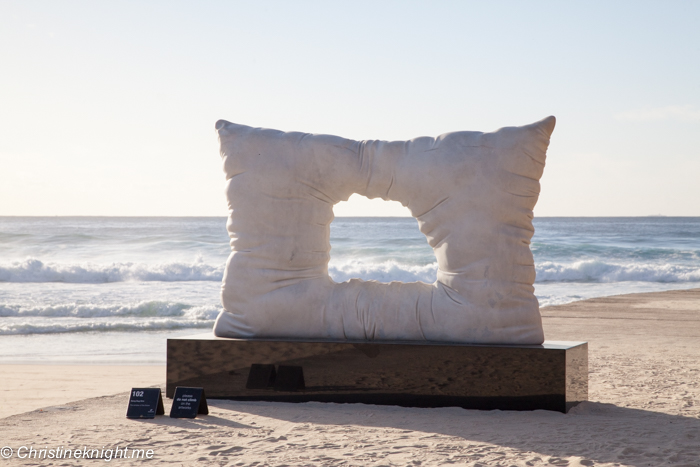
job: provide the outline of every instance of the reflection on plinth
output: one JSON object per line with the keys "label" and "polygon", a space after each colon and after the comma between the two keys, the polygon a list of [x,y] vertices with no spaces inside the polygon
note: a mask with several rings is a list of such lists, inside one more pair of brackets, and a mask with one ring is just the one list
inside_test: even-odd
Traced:
{"label": "reflection on plinth", "polygon": [[167,358],[167,397],[172,397],[176,386],[204,387],[208,398],[263,401],[360,403],[417,407],[440,407],[453,406],[471,409],[531,410],[542,409],[565,412],[588,397],[588,347],[586,342],[546,342],[542,345],[472,345],[443,343],[319,341],[313,340],[234,339],[218,338],[209,333],[168,339]]}

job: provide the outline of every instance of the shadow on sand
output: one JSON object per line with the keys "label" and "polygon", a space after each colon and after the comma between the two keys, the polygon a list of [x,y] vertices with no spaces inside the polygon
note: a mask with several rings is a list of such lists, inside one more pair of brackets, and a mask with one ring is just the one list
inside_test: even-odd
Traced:
{"label": "shadow on sand", "polygon": [[584,402],[566,414],[547,411],[522,412],[506,411],[479,411],[456,408],[442,408],[432,409],[356,404],[304,403],[300,404],[209,400],[209,405],[217,408],[299,423],[306,422],[325,425],[343,425],[404,430],[446,436],[440,443],[459,443],[465,441],[488,443],[551,457],[550,462],[575,456],[582,458],[581,464],[612,463],[639,466],[659,465],[700,466],[700,419],[593,402]]}

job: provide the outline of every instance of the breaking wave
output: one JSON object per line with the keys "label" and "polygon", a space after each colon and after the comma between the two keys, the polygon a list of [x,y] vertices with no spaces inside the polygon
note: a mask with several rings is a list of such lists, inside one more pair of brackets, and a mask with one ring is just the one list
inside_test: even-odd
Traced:
{"label": "breaking wave", "polygon": [[79,321],[63,322],[52,321],[48,322],[38,322],[25,320],[21,321],[3,321],[0,325],[0,335],[54,334],[59,333],[100,332],[127,332],[173,330],[191,328],[211,328],[214,321],[195,321],[162,318],[158,319],[135,319],[115,321],[91,321],[83,320]]}
{"label": "breaking wave", "polygon": [[9,305],[0,305],[0,317],[4,318],[0,323],[0,335],[34,334],[119,331],[123,332],[165,330],[189,328],[211,328],[222,307],[212,305],[196,306],[180,303],[152,301],[126,305],[68,304],[37,306]]}
{"label": "breaking wave", "polygon": [[429,283],[435,282],[437,275],[437,263],[433,263],[426,265],[409,265],[403,264],[393,261],[388,261],[380,263],[370,263],[359,261],[351,261],[338,265],[331,264],[329,267],[329,274],[334,281],[339,282],[343,282],[355,278],[359,278],[365,280],[374,280],[380,282],[386,283],[394,281],[409,282],[414,282],[419,281]]}
{"label": "breaking wave", "polygon": [[222,307],[212,305],[196,306],[175,302],[145,301],[135,304],[117,305],[79,304],[75,303],[37,306],[13,305],[15,304],[6,305],[0,304],[0,317],[26,317],[81,318],[132,317],[180,317],[193,320],[214,320]]}
{"label": "breaking wave", "polygon": [[[27,283],[53,282],[97,284],[130,281],[162,281],[166,282],[209,281],[222,281],[225,264],[215,266],[202,262],[185,263],[177,262],[154,264],[132,263],[116,263],[105,265],[88,263],[76,264],[45,263],[36,259],[26,260],[0,265],[0,282]],[[614,282],[637,281],[664,283],[687,282],[700,282],[700,267],[691,262],[671,264],[667,263],[618,263],[602,260],[590,259],[566,263],[546,261],[536,263],[537,282]],[[435,262],[426,265],[406,264],[391,260],[380,262],[352,260],[341,263],[331,262],[328,273],[335,282],[342,282],[355,278],[386,283],[394,281],[409,282],[421,281],[428,283],[435,282],[438,268]]]}
{"label": "breaking wave", "polygon": [[189,264],[178,262],[155,264],[129,263],[113,263],[108,265],[88,263],[74,264],[46,263],[34,258],[0,265],[0,282],[53,282],[76,283],[104,283],[130,281],[221,281],[223,276],[224,264],[213,266],[200,261]]}
{"label": "breaking wave", "polygon": [[689,265],[659,264],[619,264],[596,260],[584,260],[566,264],[550,262],[544,262],[536,265],[537,278],[535,282],[599,282],[603,283],[635,281],[661,283],[690,282],[700,282],[700,268]]}

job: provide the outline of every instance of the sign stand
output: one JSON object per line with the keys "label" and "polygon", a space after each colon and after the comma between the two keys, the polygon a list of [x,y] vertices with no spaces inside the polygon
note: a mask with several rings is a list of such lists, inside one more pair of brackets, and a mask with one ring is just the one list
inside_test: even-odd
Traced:
{"label": "sign stand", "polygon": [[161,392],[161,388],[132,388],[127,409],[126,418],[133,419],[153,419],[157,415],[165,415]]}
{"label": "sign stand", "polygon": [[194,419],[199,414],[208,415],[208,407],[205,394],[203,388],[183,387],[176,387],[173,398],[173,402],[170,413],[170,418],[189,418]]}

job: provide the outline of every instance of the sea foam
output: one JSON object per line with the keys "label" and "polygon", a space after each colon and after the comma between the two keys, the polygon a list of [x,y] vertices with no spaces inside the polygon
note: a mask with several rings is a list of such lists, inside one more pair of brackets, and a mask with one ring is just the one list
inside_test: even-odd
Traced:
{"label": "sea foam", "polygon": [[568,282],[618,282],[637,281],[666,283],[681,282],[700,282],[700,268],[686,265],[662,263],[658,264],[621,264],[599,260],[583,260],[569,263],[544,262],[536,265],[537,282],[561,281]]}
{"label": "sea foam", "polygon": [[[149,282],[153,281],[172,282],[207,281],[222,281],[224,264],[212,265],[199,261],[190,263],[176,262],[151,264],[139,263],[115,263],[107,264],[77,263],[71,264],[45,263],[37,259],[29,259],[8,264],[0,264],[0,282],[27,283],[53,282],[94,284],[133,281]],[[700,268],[693,264],[617,262],[593,259],[570,262],[541,261],[536,263],[536,282],[562,281],[567,282],[614,282],[639,281],[669,283],[680,282],[700,282]],[[342,262],[331,262],[328,273],[334,281],[341,282],[356,278],[387,283],[392,281],[433,283],[436,279],[438,266],[435,262],[426,265],[406,264],[391,260],[378,262],[364,260],[351,260]]]}
{"label": "sea foam", "polygon": [[30,258],[23,261],[18,261],[7,264],[0,264],[0,282],[54,282],[77,283],[105,283],[127,281],[222,281],[224,264],[213,266],[200,261],[190,263],[174,262],[150,264],[138,263],[113,263],[109,264],[75,263],[64,264],[60,263],[46,263],[34,258]]}
{"label": "sea foam", "polygon": [[135,304],[113,305],[85,304],[71,303],[35,306],[29,305],[10,304],[0,305],[0,317],[41,317],[64,318],[97,318],[120,317],[179,317],[194,320],[214,320],[221,310],[220,306],[209,305],[197,306],[176,302],[150,301],[143,301]]}
{"label": "sea foam", "polygon": [[49,305],[43,306],[19,305],[0,305],[0,317],[4,318],[0,323],[0,335],[32,334],[119,331],[123,332],[165,330],[189,328],[207,328],[212,326],[215,319],[221,310],[220,306],[209,305],[195,306],[174,302],[151,301],[122,305],[74,304]]}
{"label": "sea foam", "polygon": [[85,320],[57,321],[16,320],[18,319],[4,320],[0,325],[0,335],[47,334],[89,332],[128,332],[174,330],[189,328],[211,328],[214,321],[206,320],[188,320],[168,318],[152,318],[140,319],[133,318],[126,320]]}
{"label": "sea foam", "polygon": [[329,267],[329,274],[334,281],[339,282],[343,282],[355,278],[359,278],[365,280],[373,280],[386,283],[394,281],[410,282],[423,281],[421,282],[431,283],[435,282],[437,275],[437,263],[433,263],[426,265],[412,265],[402,264],[395,261],[386,261],[378,263],[365,262],[361,261],[348,261],[341,264],[335,264],[331,263]]}

